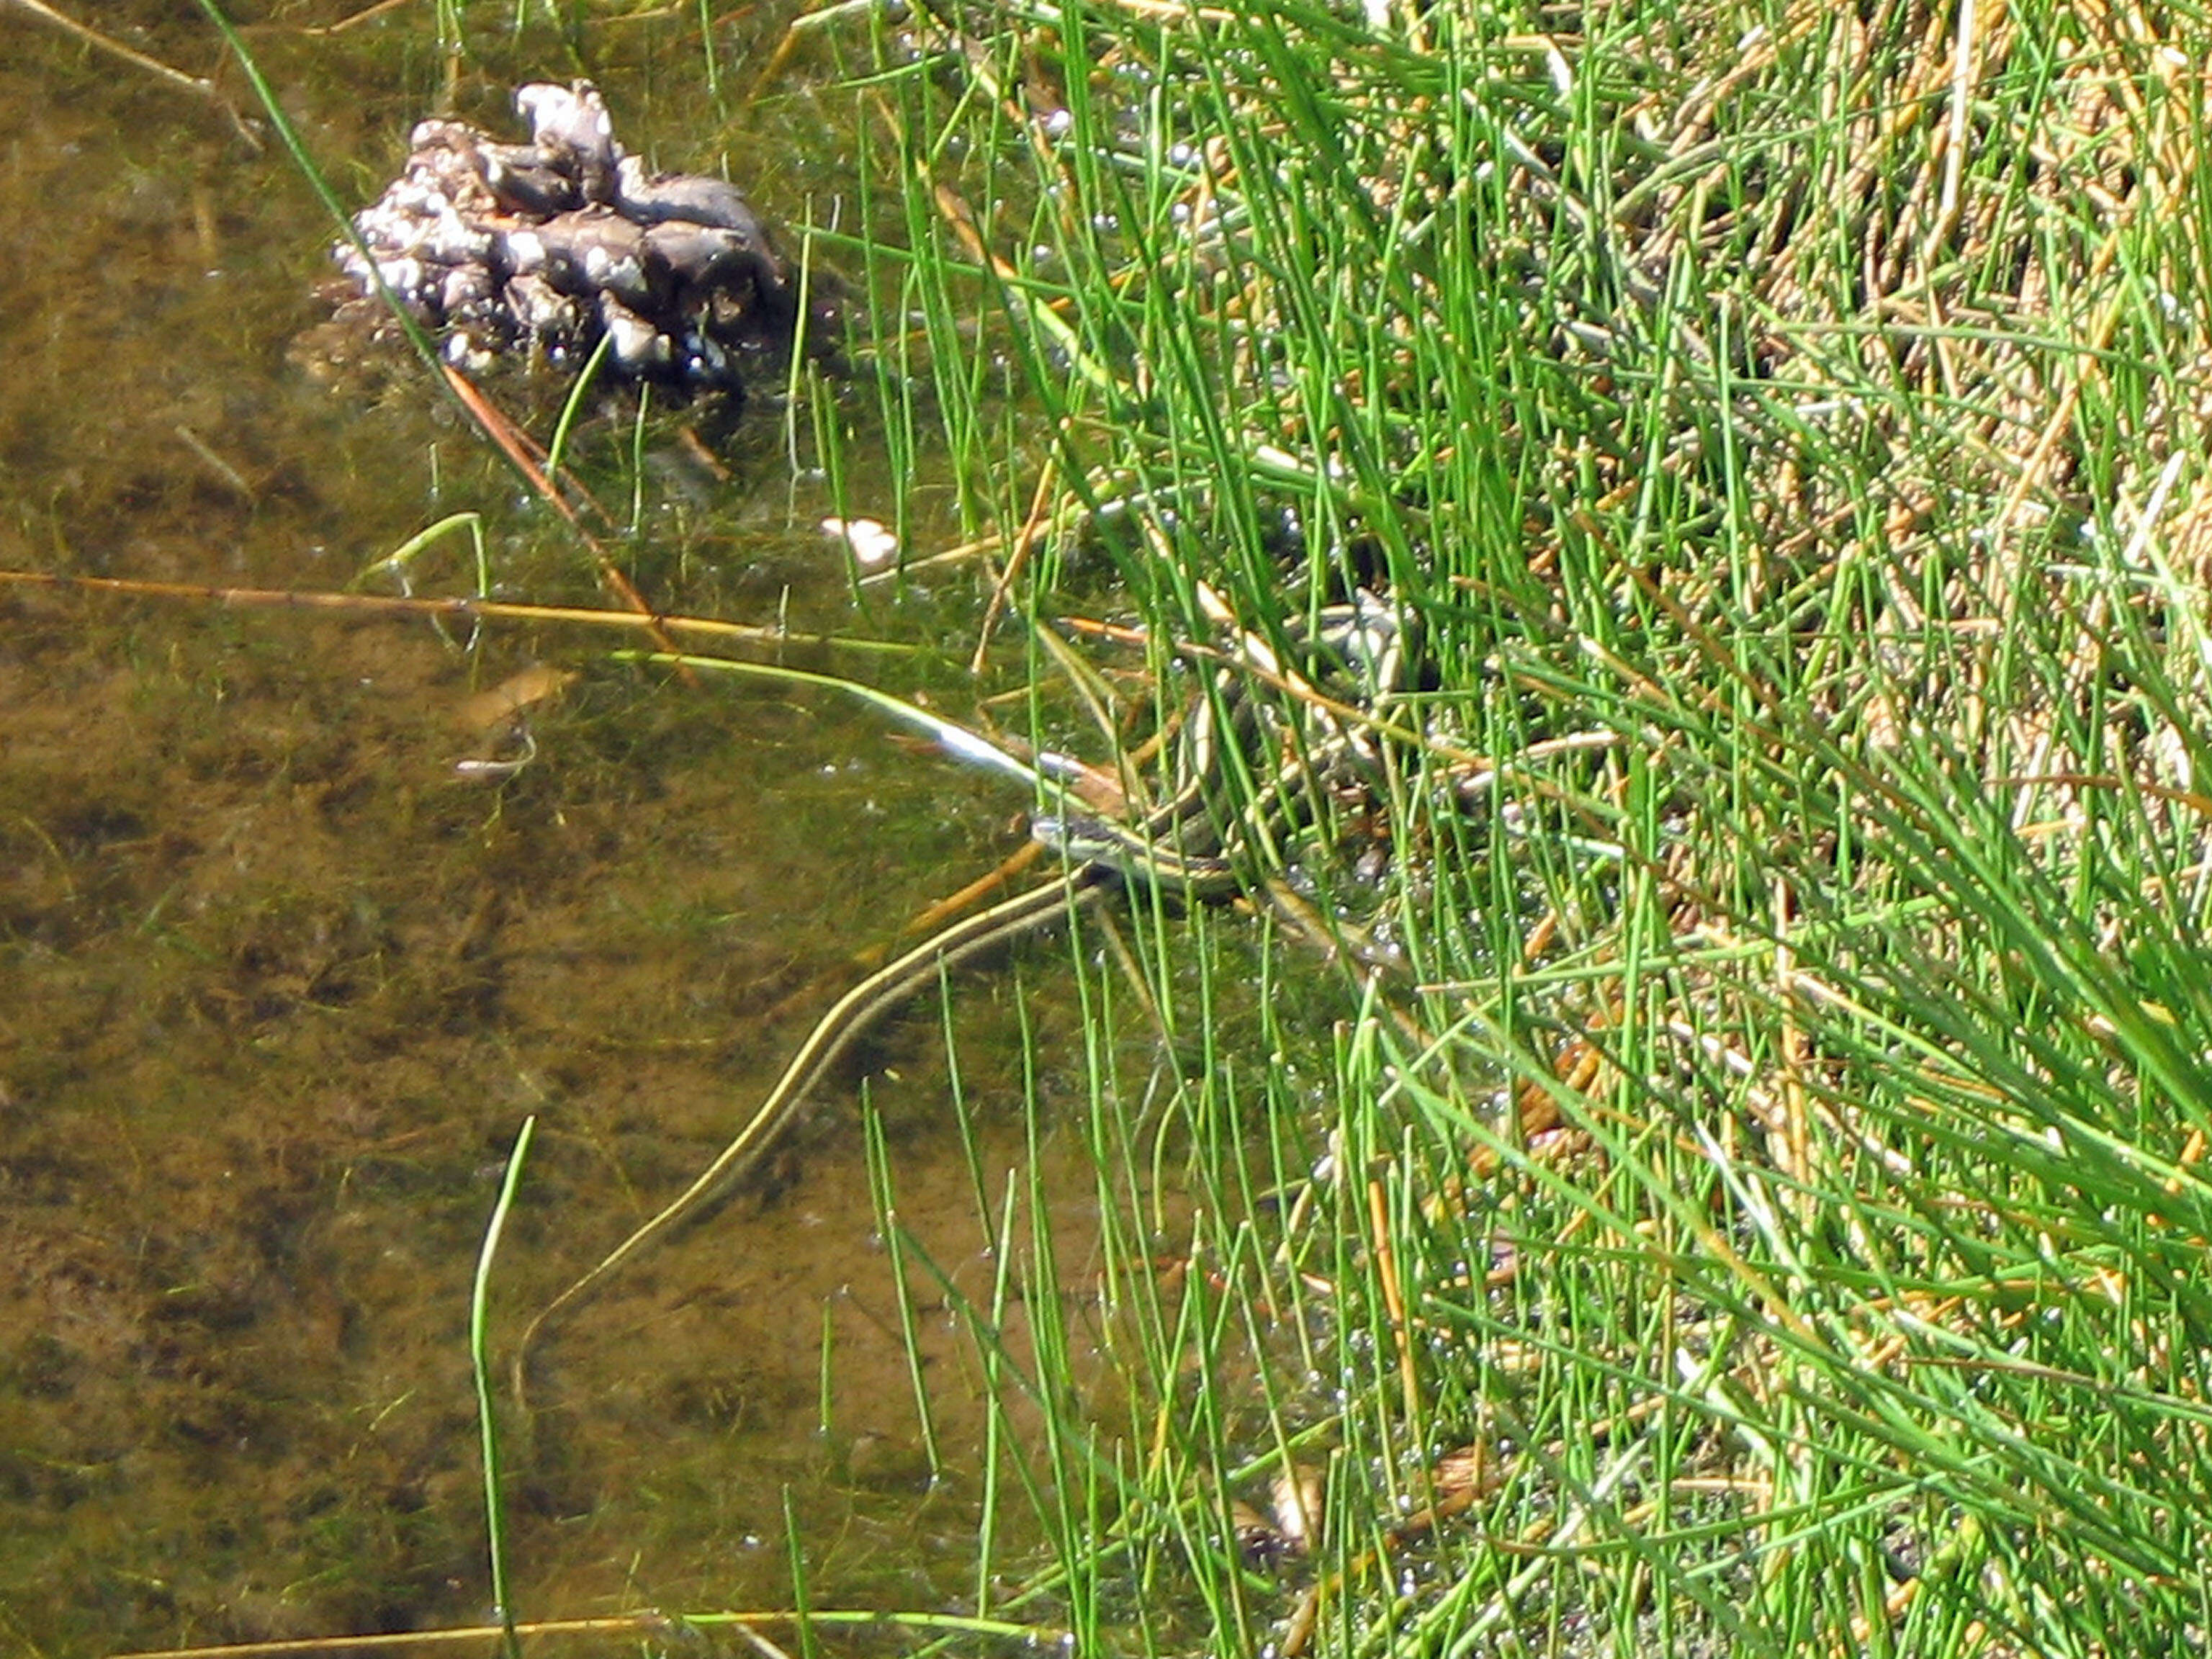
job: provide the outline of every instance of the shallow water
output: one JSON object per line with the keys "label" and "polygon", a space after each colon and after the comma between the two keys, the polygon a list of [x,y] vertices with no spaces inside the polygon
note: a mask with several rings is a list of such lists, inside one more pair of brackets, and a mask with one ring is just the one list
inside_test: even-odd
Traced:
{"label": "shallow water", "polygon": [[[0,1632],[28,1651],[62,1654],[463,1624],[489,1612],[465,1333],[471,1279],[506,1156],[528,1115],[541,1133],[496,1281],[503,1336],[711,1158],[863,946],[1018,841],[1014,801],[820,700],[610,665],[611,640],[508,626],[461,651],[426,623],[8,588],[0,599]],[[287,358],[326,270],[321,210],[274,147],[255,155],[205,105],[13,15],[0,21],[0,210],[2,568],[330,592],[447,512],[482,511],[506,597],[598,602],[575,547],[406,368],[382,395],[332,395]],[[979,1386],[939,1296],[917,1291],[948,1468],[932,1481],[849,1093],[825,1105],[769,1193],[746,1195],[581,1314],[545,1355],[541,1415],[509,1426],[519,1610],[574,1617],[637,1606],[787,1605],[787,1502],[818,1601],[943,1607],[973,1595]],[[790,475],[775,412],[757,409],[724,445],[720,481],[655,427],[631,574],[671,607],[927,641],[943,623],[916,598],[855,617],[819,483]],[[1018,1163],[1017,987],[1050,986],[1066,953],[1048,945],[956,991],[975,1158],[951,1132],[933,1008],[884,1039],[869,1093],[886,1118],[902,1218],[958,1282],[989,1289],[974,1167],[994,1207]],[[759,103],[737,99],[783,20],[750,17],[717,33],[726,104],[702,98],[696,11],[592,29],[593,64],[631,143],[695,166],[721,152],[778,217],[837,209],[842,141],[800,64]],[[444,81],[427,3],[336,37],[302,33],[339,9],[280,11],[251,32],[288,108],[350,201],[371,195]],[[542,661],[579,677],[532,712],[538,759],[504,785],[456,775],[491,739],[471,720],[477,694]],[[172,9],[108,7],[100,21],[132,45],[240,91],[207,30]],[[567,67],[550,39],[491,35],[457,83],[461,108],[501,125],[500,88]],[[1079,1277],[1086,1220],[1071,1171],[1055,1225]],[[457,544],[417,571],[427,586],[463,592],[471,576]],[[585,435],[608,477],[627,431]],[[1066,1030],[1055,994],[1035,1013],[1042,1043]]]}
{"label": "shallow water", "polygon": [[[69,1654],[456,1626],[489,1615],[466,1319],[477,1250],[515,1135],[534,1115],[538,1139],[495,1279],[495,1346],[714,1157],[868,946],[1021,842],[1020,801],[838,704],[750,682],[698,684],[609,659],[629,639],[507,623],[464,641],[422,621],[0,586],[0,1631],[30,1651]],[[960,1088],[949,1078],[933,998],[873,1045],[865,1093],[882,1117],[899,1219],[953,1287],[916,1271],[910,1297],[941,1466],[933,1469],[848,1079],[756,1186],[591,1303],[542,1354],[536,1415],[507,1422],[511,1549],[524,1617],[790,1604],[789,1516],[815,1605],[954,1608],[975,1604],[988,1391],[957,1301],[993,1297],[1005,1229],[1018,1262],[1046,1210],[1060,1315],[1095,1347],[1098,1195],[1077,1121],[1089,1096],[1069,950],[1047,941],[952,988]],[[0,149],[2,568],[332,592],[441,516],[480,512],[501,598],[601,604],[587,559],[413,368],[334,394],[294,361],[327,270],[322,210],[274,146],[257,155],[206,104],[3,13],[0,106],[23,112]],[[665,609],[964,649],[976,605],[966,578],[855,603],[820,481],[792,468],[779,414],[764,403],[714,440],[720,478],[660,419],[647,428],[638,534],[615,544],[629,575]],[[669,166],[731,167],[774,220],[851,216],[850,99],[806,53],[750,99],[783,12],[717,23],[720,101],[706,89],[696,8],[590,26],[591,63],[626,141]],[[571,70],[555,38],[488,30],[451,80],[424,3],[336,35],[309,33],[343,8],[280,9],[249,36],[289,112],[349,203],[374,196],[421,114],[450,109],[503,131],[506,87]],[[132,46],[243,93],[206,28],[149,5],[103,16]],[[536,759],[503,782],[456,770],[497,749],[486,691],[526,684]],[[612,501],[631,499],[630,429],[619,409],[586,422],[579,463]],[[977,692],[941,665],[830,657],[828,665],[928,690],[963,716]],[[466,592],[473,575],[459,540],[417,564],[423,587]],[[929,545],[962,537],[925,478],[910,507]],[[859,442],[847,478],[855,501],[887,495]],[[1035,1157],[1020,1104],[1026,1065],[1045,1112]],[[1032,1312],[1015,1294],[1000,1323],[1018,1358]],[[1138,1085],[1158,1044],[1134,1019]]]}

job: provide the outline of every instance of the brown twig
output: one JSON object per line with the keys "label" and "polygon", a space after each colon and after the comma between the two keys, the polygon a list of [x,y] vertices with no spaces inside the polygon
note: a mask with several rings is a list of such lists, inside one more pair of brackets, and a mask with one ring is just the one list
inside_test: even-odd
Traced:
{"label": "brown twig", "polygon": [[[658,626],[652,608],[584,524],[578,512],[544,471],[537,446],[468,379],[449,363],[440,365],[453,391],[487,435],[496,445],[543,498],[561,514],[592,553],[603,586],[633,611],[646,617],[648,631],[660,649],[672,656],[679,654],[672,638]],[[590,494],[572,480],[571,486],[603,526],[611,520]],[[678,662],[678,672],[688,684],[698,684],[695,671]]]}
{"label": "brown twig", "polygon": [[332,36],[343,33],[410,3],[414,0],[376,0],[373,3],[329,25],[304,28],[301,33],[311,36]]}
{"label": "brown twig", "polygon": [[[702,617],[489,600],[464,597],[445,598],[222,586],[0,569],[0,584],[73,589],[133,597],[189,600],[239,608],[317,610],[377,615],[513,620],[647,629],[660,639],[661,630],[735,640],[762,646],[788,646],[804,639],[782,629]],[[908,647],[876,641],[841,641],[817,635],[814,642],[877,651],[902,651]]]}
{"label": "brown twig", "polygon": [[981,675],[985,663],[990,635],[1010,592],[1048,520],[1053,471],[1048,465],[1040,471],[1029,512],[1015,538],[1006,565],[994,583],[978,629],[978,641],[970,665],[970,675]]}
{"label": "brown twig", "polygon": [[10,4],[182,90],[213,103],[227,118],[241,137],[258,153],[264,143],[240,112],[227,100],[210,80],[188,74],[124,44],[54,9],[42,0],[6,0]]}

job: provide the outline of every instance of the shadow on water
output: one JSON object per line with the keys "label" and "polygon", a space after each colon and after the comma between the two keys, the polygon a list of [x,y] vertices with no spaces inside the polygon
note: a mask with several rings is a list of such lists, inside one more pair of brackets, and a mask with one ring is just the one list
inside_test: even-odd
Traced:
{"label": "shadow on water", "polygon": [[[518,1125],[539,1114],[539,1150],[501,1264],[500,1318],[507,1334],[712,1157],[813,1013],[763,1014],[983,864],[1008,803],[836,710],[750,687],[702,689],[602,663],[602,642],[512,628],[463,653],[426,627],[9,591],[0,600],[0,1630],[31,1651],[70,1653],[470,1623],[488,1614],[465,1323],[475,1253]],[[287,362],[325,270],[320,210],[275,152],[252,155],[201,104],[9,16],[0,101],[17,114],[0,155],[3,565],[188,582],[332,589],[446,512],[483,510],[508,596],[592,601],[589,568],[417,380],[373,401],[331,395]],[[931,1481],[848,1092],[826,1103],[772,1192],[743,1196],[575,1320],[549,1355],[549,1408],[514,1456],[514,1547],[525,1613],[788,1602],[782,1516],[787,1492],[818,1595],[845,1601],[949,1606],[972,1596],[981,1395],[969,1346],[922,1300],[948,1471]],[[1065,979],[1066,951],[1049,945],[955,991],[985,1192],[945,1120],[948,1088],[927,1006],[887,1039],[872,1097],[886,1115],[903,1217],[960,1284],[988,1289],[989,1227],[1020,1151],[1017,988]],[[736,480],[670,493],[631,551],[656,598],[732,617],[854,626],[814,484],[788,477],[772,414],[756,412],[735,448]],[[427,4],[336,38],[299,33],[344,9],[281,11],[252,31],[272,79],[349,200],[369,195],[439,89]],[[699,71],[696,9],[609,30],[614,61],[592,66],[640,139],[672,144]],[[538,759],[503,786],[458,780],[473,696],[543,657],[586,672],[536,722]],[[775,160],[759,196],[787,218],[834,176],[839,136],[801,85],[726,118]],[[208,32],[171,8],[104,15],[133,45],[235,87]],[[500,40],[462,90],[492,120],[502,84],[567,68],[550,43]],[[1080,1287],[1094,1184],[1050,1171],[1065,1283]],[[1073,1014],[1036,1009],[1048,1099]],[[762,60],[780,18],[720,40],[726,70]]]}

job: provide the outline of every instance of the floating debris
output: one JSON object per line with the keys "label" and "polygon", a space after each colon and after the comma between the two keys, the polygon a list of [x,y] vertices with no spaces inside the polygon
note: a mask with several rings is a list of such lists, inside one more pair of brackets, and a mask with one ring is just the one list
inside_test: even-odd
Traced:
{"label": "floating debris", "polygon": [[889,564],[896,557],[900,546],[896,533],[878,520],[864,517],[849,520],[834,515],[821,520],[821,529],[829,536],[843,543],[856,565],[863,570],[873,570]]}
{"label": "floating debris", "polygon": [[605,341],[608,363],[623,378],[672,382],[699,391],[742,392],[746,380],[778,368],[799,339],[813,356],[834,353],[842,332],[837,302],[825,285],[801,281],[738,189],[720,178],[653,173],[617,143],[604,100],[590,82],[534,83],[519,88],[514,100],[533,130],[529,143],[507,143],[459,120],[426,119],[415,128],[407,164],[381,197],[354,216],[360,240],[336,242],[332,256],[350,281],[339,286],[334,325],[391,332],[383,291],[441,340],[447,361],[475,373],[514,356],[566,367],[583,363]]}

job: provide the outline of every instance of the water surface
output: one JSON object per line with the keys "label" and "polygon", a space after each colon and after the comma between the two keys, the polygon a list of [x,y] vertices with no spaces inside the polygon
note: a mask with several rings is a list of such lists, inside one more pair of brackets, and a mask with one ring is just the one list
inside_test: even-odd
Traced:
{"label": "water surface", "polygon": [[[833,702],[612,663],[615,640],[515,625],[463,639],[418,622],[9,587],[0,598],[0,1627],[32,1651],[68,1654],[467,1624],[489,1614],[466,1338],[469,1283],[507,1155],[529,1116],[539,1141],[496,1280],[501,1337],[678,1189],[719,1150],[866,947],[1020,842],[1019,802]],[[957,1297],[991,1297],[999,1231],[1046,1195],[1067,1316],[1088,1329],[1097,1187],[1053,1109],[1085,1096],[1066,947],[1047,944],[953,988],[962,1087],[951,1088],[930,1005],[875,1045],[866,1092],[883,1117],[900,1218],[955,1284],[914,1292],[941,1466],[918,1438],[915,1384],[848,1079],[756,1188],[590,1305],[545,1355],[539,1414],[509,1424],[518,1610],[528,1616],[789,1603],[788,1513],[819,1605],[972,1607],[986,1393]],[[326,271],[322,210],[274,146],[255,153],[203,102],[10,16],[0,103],[20,113],[0,154],[2,568],[210,585],[337,592],[422,527],[459,509],[482,514],[501,598],[602,603],[588,558],[408,364],[382,386],[330,390],[295,361]],[[842,555],[817,528],[833,505],[765,402],[714,440],[721,477],[657,421],[637,484],[623,410],[594,414],[580,439],[581,465],[643,519],[616,553],[663,607],[964,649],[965,581],[855,605]],[[627,140],[670,167],[729,167],[774,219],[851,217],[850,100],[806,54],[752,97],[783,14],[717,23],[714,94],[689,9],[592,27],[592,63]],[[506,87],[571,69],[554,36],[489,32],[459,60],[438,50],[427,4],[333,35],[334,8],[278,8],[249,32],[293,118],[349,202],[374,195],[417,118],[435,109],[503,128]],[[499,750],[481,694],[544,665],[563,684],[530,711],[536,760],[503,782],[456,770]],[[241,90],[204,27],[152,5],[104,17],[131,46]],[[976,690],[924,657],[889,670],[833,657],[808,659],[931,690],[965,714]],[[416,570],[426,587],[465,592],[473,575],[456,542]],[[1047,1130],[1032,1188],[1020,1079],[1033,1066]],[[920,533],[957,541],[925,486],[909,501]],[[1018,1355],[1028,1318],[1017,1296],[1003,1322]]]}

